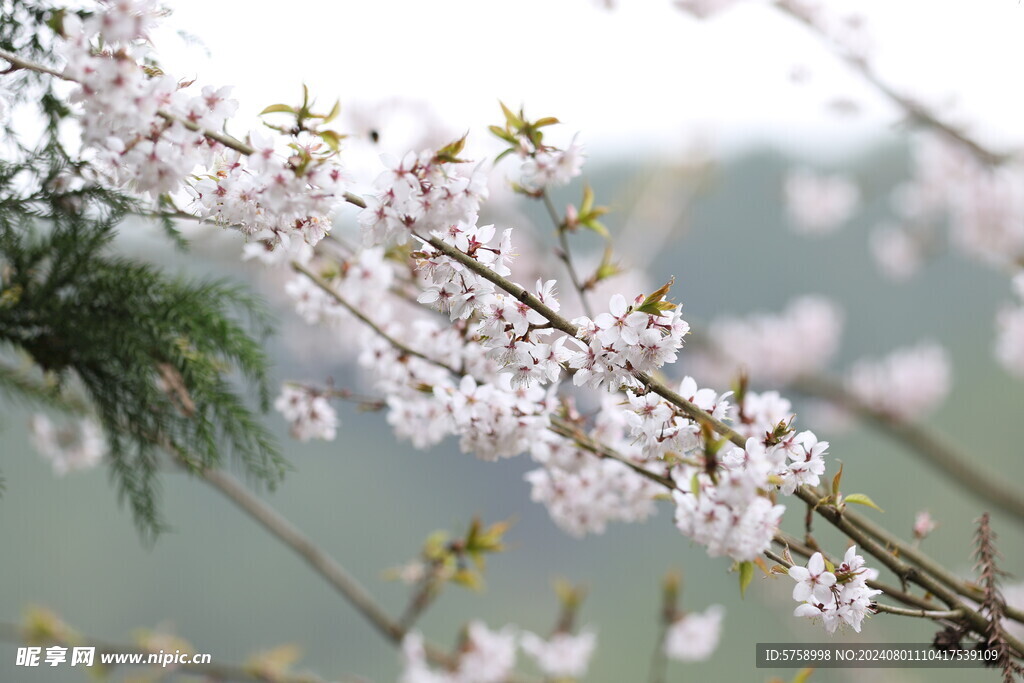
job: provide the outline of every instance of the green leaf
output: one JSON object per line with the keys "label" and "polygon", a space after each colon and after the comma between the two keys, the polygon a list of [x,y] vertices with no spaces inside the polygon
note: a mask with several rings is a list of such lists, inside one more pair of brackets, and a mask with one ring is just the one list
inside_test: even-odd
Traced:
{"label": "green leaf", "polygon": [[511,144],[516,145],[517,142],[514,136],[507,130],[499,126],[492,125],[488,127],[490,132],[497,137]]}
{"label": "green leaf", "polygon": [[746,590],[753,579],[755,566],[753,562],[749,561],[746,561],[739,564],[739,580],[741,596],[742,599],[745,595]]}
{"label": "green leaf", "polygon": [[318,133],[318,134],[331,149],[333,151],[338,152],[340,145],[340,141],[343,136],[332,130],[325,130]]}
{"label": "green leaf", "polygon": [[512,148],[508,148],[496,156],[495,161],[495,165],[502,159],[506,156],[516,151]]}
{"label": "green leaf", "polygon": [[581,220],[580,224],[607,239],[610,235],[605,225],[599,221],[592,219]]}
{"label": "green leaf", "polygon": [[593,208],[594,198],[594,193],[592,188],[589,183],[584,185],[583,192],[583,197],[579,212],[582,217],[590,214]]}
{"label": "green leaf", "polygon": [[482,577],[476,572],[466,569],[459,569],[452,577],[452,582],[458,584],[475,591],[480,591],[483,587]]}
{"label": "green leaf", "polygon": [[67,10],[63,9],[57,9],[52,11],[46,21],[46,25],[59,35],[64,35],[64,20]]}
{"label": "green leaf", "polygon": [[424,542],[423,550],[423,554],[427,559],[434,560],[439,560],[448,554],[447,547],[449,539],[449,534],[441,529],[430,534]]}
{"label": "green leaf", "polygon": [[467,160],[457,158],[464,148],[466,139],[468,132],[460,138],[446,145],[438,150],[434,158],[438,163],[463,163]]}
{"label": "green leaf", "polygon": [[867,506],[875,509],[881,512],[884,512],[870,497],[865,494],[857,493],[846,495],[844,501],[847,503],[852,503]]}
{"label": "green leaf", "polygon": [[676,305],[669,302],[664,299],[674,282],[674,278],[647,297],[635,310],[652,315],[661,315],[662,312],[675,309]]}
{"label": "green leaf", "polygon": [[295,114],[296,110],[292,106],[284,104],[273,104],[261,111],[259,115],[261,116],[272,113],[288,113]]}
{"label": "green leaf", "polygon": [[323,123],[328,123],[336,118],[340,114],[341,108],[340,104],[340,100],[336,100],[336,101],[330,112],[325,116],[323,118]]}
{"label": "green leaf", "polygon": [[620,266],[612,261],[613,251],[610,246],[606,246],[602,258],[602,260],[595,273],[594,277],[595,281],[601,281],[622,272]]}
{"label": "green leaf", "polygon": [[560,123],[559,119],[552,117],[543,117],[535,122],[533,125],[534,128],[538,128],[546,126],[558,124]]}
{"label": "green leaf", "polygon": [[499,103],[505,116],[506,120],[510,127],[517,129],[521,128],[524,124],[523,119],[510,110],[503,102],[499,101]]}

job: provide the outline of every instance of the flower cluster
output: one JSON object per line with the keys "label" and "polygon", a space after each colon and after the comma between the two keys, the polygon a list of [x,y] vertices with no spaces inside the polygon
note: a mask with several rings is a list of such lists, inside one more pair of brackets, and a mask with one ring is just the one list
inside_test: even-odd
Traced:
{"label": "flower cluster", "polygon": [[872,231],[869,240],[869,245],[873,258],[883,274],[895,281],[904,281],[916,274],[923,264],[928,243],[928,235],[909,227],[895,224],[889,221],[885,221],[876,226]]}
{"label": "flower cluster", "polygon": [[663,651],[667,657],[681,661],[702,661],[708,659],[716,649],[720,640],[722,623],[726,610],[720,605],[712,605],[703,612],[695,612],[687,613],[674,620],[667,629],[663,644]]}
{"label": "flower cluster", "polygon": [[[288,158],[276,153],[273,139],[255,131],[249,134],[249,140],[255,151],[247,156],[235,151],[226,152],[219,156],[211,171],[192,186],[193,208],[200,217],[224,225],[234,227],[272,250],[281,247],[285,253],[296,251],[304,243],[315,246],[331,229],[330,213],[341,203],[345,184],[343,169],[321,150],[318,143],[310,142]],[[292,244],[292,236],[300,238]]]}
{"label": "flower cluster", "polygon": [[916,146],[911,180],[896,188],[893,201],[900,222],[909,229],[935,229],[944,219],[948,221],[951,243],[968,255],[997,266],[1018,264],[1024,250],[1024,194],[1021,190],[1024,168],[1020,163],[1010,163],[994,166],[982,163],[962,144],[944,137],[930,135],[922,138]]}
{"label": "flower cluster", "polygon": [[468,625],[456,664],[451,671],[439,671],[431,668],[427,659],[422,637],[417,631],[406,635],[402,644],[404,667],[399,683],[499,683],[505,680],[515,666],[517,645],[534,660],[545,675],[557,678],[584,676],[596,643],[596,635],[587,629],[577,635],[559,632],[546,640],[530,632],[517,633],[515,628],[507,626],[499,631],[491,631],[483,622],[473,621]]}
{"label": "flower cluster", "polygon": [[584,630],[575,635],[564,632],[558,632],[545,639],[531,632],[523,632],[520,637],[520,645],[524,653],[530,656],[544,675],[555,679],[572,678],[581,678],[586,674],[592,654],[596,646],[596,632]]}
{"label": "flower cluster", "polygon": [[841,565],[829,568],[820,552],[811,556],[806,567],[794,566],[789,568],[788,573],[796,582],[793,591],[793,599],[801,603],[794,611],[794,616],[821,619],[824,627],[829,634],[833,633],[844,623],[860,633],[863,618],[872,612],[872,598],[882,592],[868,587],[867,582],[878,578],[877,570],[865,568],[863,557],[856,554],[856,546],[850,546]]}
{"label": "flower cluster", "polygon": [[[645,455],[650,458],[661,458],[670,453],[690,454],[702,448],[702,438],[699,426],[688,417],[680,413],[678,408],[653,392],[640,393],[628,389],[627,394],[630,410],[626,414],[632,437],[643,446]],[[699,389],[693,377],[685,377],[679,386],[677,393],[717,419],[727,417],[730,408],[729,393],[720,396],[710,388]]]}
{"label": "flower cluster", "polygon": [[846,383],[851,392],[872,408],[897,418],[907,420],[921,417],[939,405],[950,392],[951,363],[945,350],[935,343],[925,342],[912,347],[896,350],[880,360],[862,360],[855,363],[849,371]]}
{"label": "flower cluster", "polygon": [[476,453],[479,457],[489,460],[515,456],[529,449],[538,432],[545,430],[548,424],[546,412],[538,409],[546,407],[550,394],[539,387],[523,388],[516,392],[506,374],[496,382],[480,384],[471,376],[463,377],[457,388],[435,387],[435,395],[444,413],[450,421],[450,431],[461,436],[461,447],[464,452]]}
{"label": "flower cluster", "polygon": [[604,386],[611,391],[625,386],[639,386],[636,375],[650,372],[675,361],[684,337],[689,331],[689,324],[681,318],[679,307],[661,308],[651,312],[642,294],[628,304],[621,294],[611,296],[608,312],[601,313],[593,320],[584,316],[574,320],[581,349],[572,354],[568,361],[569,367],[575,370],[573,381],[577,386],[584,385],[595,387]]}
{"label": "flower cluster", "polygon": [[716,355],[705,354],[702,364],[703,374],[726,384],[735,376],[737,368],[742,368],[755,380],[783,385],[791,382],[803,375],[821,371],[833,357],[838,349],[843,325],[843,315],[834,303],[820,296],[804,296],[790,302],[781,313],[755,313],[744,318],[730,317],[717,318],[710,323],[708,333]]}
{"label": "flower cluster", "polygon": [[564,186],[580,174],[585,155],[582,146],[576,143],[575,137],[568,147],[563,150],[548,146],[524,157],[520,170],[522,187],[531,192],[541,192],[551,187]]}
{"label": "flower cluster", "polygon": [[91,167],[116,185],[130,185],[138,191],[153,196],[189,191],[197,216],[237,228],[271,246],[288,245],[291,234],[299,234],[306,243],[315,244],[330,230],[329,215],[343,194],[343,172],[317,140],[296,136],[287,155],[276,152],[274,140],[254,131],[249,137],[252,149],[244,156],[237,149],[248,149],[241,142],[228,149],[225,138],[209,131],[222,131],[238,106],[230,97],[230,88],[203,87],[199,93],[190,93],[187,85],[144,62],[149,53],[145,42],[162,11],[153,0],[120,0],[104,3],[103,10],[82,20],[73,12],[64,16],[61,52],[67,63],[64,75],[78,85],[70,99],[80,104],[79,119],[84,147],[95,155]]}
{"label": "flower cluster", "polygon": [[601,460],[572,442],[550,432],[541,434],[530,450],[530,457],[542,466],[524,475],[532,487],[531,500],[545,505],[554,522],[565,532],[578,537],[591,533],[602,533],[609,522],[636,522],[645,520],[655,513],[654,498],[661,490],[656,484],[636,471],[632,467],[657,470],[660,463],[645,457],[631,435],[628,426],[629,411],[611,395],[604,395],[598,412],[593,418],[593,428],[584,436],[613,450],[625,458],[626,462],[605,458]]}
{"label": "flower cluster", "polygon": [[[447,226],[431,230],[433,201],[394,222],[388,208],[400,200],[418,205],[444,181],[464,188],[454,164],[426,151],[390,168],[378,181],[378,196],[360,216],[365,241],[373,243],[401,240],[412,234],[423,244],[413,257],[420,290],[417,300],[438,309],[454,326],[442,326],[435,317],[401,320],[383,313],[374,317],[385,333],[420,352],[413,359],[383,339],[367,338],[362,360],[387,398],[390,423],[419,447],[430,446],[451,433],[460,437],[461,449],[491,460],[527,452],[541,467],[526,474],[534,501],[543,503],[559,527],[574,535],[602,532],[609,521],[639,521],[651,516],[659,486],[644,475],[644,470],[663,476],[671,470],[682,491],[690,491],[693,479],[698,493],[676,493],[676,521],[683,533],[707,546],[710,554],[749,560],[765,549],[774,534],[785,506],[772,503],[766,495],[775,489],[788,496],[801,484],[817,484],[824,469],[822,454],[827,446],[809,433],[778,432],[779,423],[793,421],[788,402],[776,395],[747,394],[742,426],[753,436],[746,449],[729,444],[710,454],[699,425],[672,404],[644,388],[638,377],[674,360],[689,328],[676,306],[663,300],[668,288],[629,300],[620,294],[611,296],[606,313],[571,320],[575,335],[566,335],[528,302],[537,301],[551,313],[560,310],[554,281],[539,281],[527,295],[513,297],[486,275],[508,276],[512,254],[511,231],[476,225],[477,203],[462,203],[463,217],[444,213]],[[562,373],[568,369],[576,386],[626,391],[626,403],[604,400],[589,429],[578,426],[581,436],[610,449],[617,458],[601,458],[554,431],[551,416],[561,412],[582,425],[557,392]],[[736,417],[728,400],[686,378],[679,387],[680,394],[718,419]],[[338,307],[308,287],[297,303],[308,320],[314,321]],[[355,301],[366,284],[379,296],[381,278],[333,279],[334,290]],[[814,330],[815,300],[793,306],[798,330]],[[439,241],[479,264],[477,269],[441,250]],[[704,458],[702,466],[676,462],[675,456]],[[714,467],[707,467],[707,458],[717,458]],[[419,181],[433,173],[434,182]]]}
{"label": "flower cluster", "polygon": [[458,172],[456,164],[449,162],[437,153],[426,151],[419,154],[409,152],[402,160],[384,155],[382,160],[387,168],[374,182],[378,192],[367,200],[367,208],[359,214],[364,244],[368,246],[406,243],[411,234],[427,235],[434,231],[444,231],[460,223],[475,225],[480,203],[488,195],[484,175],[474,171],[468,175]]}
{"label": "flower cluster", "polygon": [[291,384],[284,384],[281,393],[275,401],[274,406],[290,423],[292,436],[301,441],[313,439],[333,440],[335,438],[338,422],[336,413],[324,394],[308,387]]}
{"label": "flower cluster", "polygon": [[210,164],[218,147],[194,129],[202,126],[220,131],[226,118],[234,113],[237,103],[228,98],[229,89],[204,88],[200,95],[189,95],[173,77],[147,69],[140,62],[146,50],[142,42],[159,19],[158,5],[150,0],[124,0],[105,4],[104,10],[82,20],[72,12],[65,16],[60,50],[67,63],[64,75],[78,84],[70,99],[81,104],[80,120],[84,146],[96,153],[95,167],[99,168],[120,184],[132,183],[137,190],[155,195],[180,189],[186,177],[196,166]]}
{"label": "flower cluster", "polygon": [[800,169],[791,172],[786,178],[784,184],[785,204],[795,230],[805,234],[823,234],[836,231],[851,217],[858,207],[860,200],[860,192],[858,186],[844,176],[818,174],[806,169]]}
{"label": "flower cluster", "polygon": [[[691,448],[679,451],[685,458],[671,473],[679,488],[672,493],[676,504],[676,524],[682,533],[706,547],[710,556],[728,556],[738,561],[753,560],[770,545],[785,507],[772,502],[765,494],[776,489],[783,495],[791,495],[802,485],[816,486],[825,470],[824,456],[829,444],[818,440],[813,431],[794,433],[789,427],[793,419],[788,402],[772,392],[763,396],[749,391],[741,407],[723,406],[720,398],[702,392],[696,392],[692,400],[707,411],[721,410],[737,417],[750,435],[743,448],[728,442],[717,448],[699,440],[692,429],[689,438]],[[693,386],[688,378],[683,387],[683,395]]]}
{"label": "flower cluster", "polygon": [[760,442],[752,438],[745,449],[728,443],[719,454],[721,465],[713,469],[684,465],[676,468],[673,475],[678,487],[672,494],[676,504],[675,519],[677,526],[683,534],[704,546],[711,557],[726,556],[738,561],[751,561],[769,547],[785,508],[759,493],[768,489],[770,465]]}

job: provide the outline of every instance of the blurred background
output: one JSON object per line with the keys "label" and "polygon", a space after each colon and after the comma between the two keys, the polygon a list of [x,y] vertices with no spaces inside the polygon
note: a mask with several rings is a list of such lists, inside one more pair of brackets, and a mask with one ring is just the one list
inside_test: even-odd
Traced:
{"label": "blurred background", "polygon": [[[583,176],[612,210],[606,222],[626,263],[640,267],[637,282],[659,283],[675,275],[674,295],[695,327],[720,315],[780,310],[797,295],[824,294],[842,307],[846,327],[832,370],[927,338],[943,344],[954,363],[951,397],[925,420],[986,471],[1024,489],[1018,428],[1024,387],[993,360],[994,317],[1010,296],[1006,275],[954,254],[939,253],[909,282],[895,283],[881,275],[870,253],[868,232],[892,214],[890,190],[910,176],[913,135],[890,103],[836,59],[817,37],[759,3],[741,3],[702,23],[666,1],[646,0],[615,8],[588,1],[494,3],[380,1],[373,3],[184,2],[170,18],[160,49],[166,70],[209,83],[234,83],[246,119],[270,103],[295,101],[302,81],[326,103],[341,98],[350,128],[353,174],[370,168],[376,153],[470,131],[470,157],[494,156],[485,125],[500,122],[497,100],[563,120],[552,141],[567,145],[577,130],[590,155]],[[791,579],[758,577],[741,601],[734,573],[677,533],[667,504],[645,525],[613,525],[605,534],[578,540],[564,535],[529,497],[526,457],[488,464],[461,453],[451,440],[424,453],[394,439],[382,415],[341,404],[339,438],[327,444],[290,441],[283,418],[270,414],[294,470],[268,501],[342,563],[396,614],[405,604],[408,588],[383,580],[382,572],[414,557],[428,534],[437,529],[462,530],[475,514],[487,522],[513,518],[509,552],[491,560],[483,593],[449,589],[420,623],[428,638],[453,646],[458,628],[471,618],[547,633],[558,613],[551,582],[560,576],[589,588],[579,623],[594,625],[600,639],[587,681],[645,681],[658,630],[660,577],[673,568],[683,572],[683,608],[699,611],[716,602],[727,606],[722,645],[707,663],[669,666],[669,680],[763,680],[795,672],[753,669],[756,642],[930,642],[935,630],[930,623],[881,615],[866,623],[863,634],[824,635],[820,627],[792,618]],[[173,528],[150,547],[141,542],[102,469],[58,478],[27,444],[28,411],[0,402],[0,445],[7,488],[0,502],[4,587],[0,592],[0,621],[16,622],[30,605],[48,607],[91,638],[127,643],[137,628],[170,630],[219,663],[241,662],[255,651],[295,642],[304,653],[299,665],[329,678],[350,675],[386,682],[398,675],[399,654],[311,570],[204,483],[173,472],[163,478],[163,510]],[[996,148],[1020,141],[1024,94],[1007,84],[1020,57],[1021,10],[1016,3],[858,3],[880,72]],[[922,546],[948,568],[970,577],[974,520],[988,508],[917,458],[866,428],[831,418],[820,406],[798,400],[799,425],[832,442],[830,468],[845,463],[844,489],[868,492],[885,511],[866,514],[908,538],[916,511],[928,509],[940,525]],[[280,296],[280,277],[239,258],[238,237],[196,230],[191,253],[176,253],[145,225],[129,225],[118,248],[180,272],[241,278],[265,294],[277,310],[279,335],[270,342],[276,377],[357,387],[348,329],[312,333]],[[859,187],[860,207],[833,235],[797,235],[784,204],[784,179],[795,166],[844,175]],[[539,251],[555,240],[540,208],[503,190],[510,168],[495,169],[493,220],[535,231]],[[994,671],[819,670],[812,681],[995,681]],[[1024,578],[1024,528],[998,511],[992,517],[1011,582]],[[15,668],[13,644],[0,643],[0,681],[81,681],[76,671]],[[579,183],[555,193],[556,205],[579,201]],[[843,541],[818,525],[818,540],[838,554]],[[573,243],[594,256],[600,242],[583,235]],[[799,534],[802,511],[794,507],[785,524]],[[353,231],[353,214],[345,214],[336,229]],[[142,671],[113,671],[113,678],[141,676]],[[829,3],[841,17],[853,4]]]}

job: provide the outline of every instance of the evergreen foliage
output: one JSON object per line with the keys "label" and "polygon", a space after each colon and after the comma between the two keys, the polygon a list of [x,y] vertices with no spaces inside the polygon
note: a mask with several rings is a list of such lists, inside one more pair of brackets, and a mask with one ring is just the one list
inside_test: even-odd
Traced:
{"label": "evergreen foliage", "polygon": [[[28,146],[7,129],[0,166],[0,352],[29,359],[34,371],[0,366],[0,391],[20,401],[76,413],[93,413],[107,435],[111,476],[142,534],[151,538],[165,526],[158,509],[158,472],[163,451],[189,467],[219,467],[232,457],[253,477],[273,487],[287,469],[274,440],[243,396],[243,385],[254,396],[261,412],[268,409],[267,359],[261,346],[272,327],[262,304],[242,287],[226,281],[194,281],[164,273],[156,267],[117,255],[112,244],[120,224],[128,217],[152,212],[133,199],[86,181],[88,168],[65,150],[58,132],[69,112],[47,85],[25,74],[20,85],[35,92],[34,101],[46,125],[42,137]],[[41,3],[1,0],[0,47],[45,58],[47,25],[60,17]],[[158,219],[178,247],[184,244],[168,218]],[[77,400],[67,389],[79,387],[85,400]]]}

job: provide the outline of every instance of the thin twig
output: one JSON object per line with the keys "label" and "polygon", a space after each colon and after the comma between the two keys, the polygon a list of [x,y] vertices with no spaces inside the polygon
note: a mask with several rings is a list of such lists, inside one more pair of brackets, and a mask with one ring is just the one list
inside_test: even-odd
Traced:
{"label": "thin twig", "polygon": [[66,80],[72,80],[61,72],[41,64],[24,59],[13,53],[0,49],[0,58],[8,62],[17,69],[28,70]]}
{"label": "thin twig", "polygon": [[541,194],[541,198],[554,225],[559,241],[561,252],[561,257],[567,269],[571,281],[579,297],[585,313],[589,318],[594,316],[586,292],[586,288],[582,283],[575,268],[567,234],[568,230],[558,213],[547,191],[543,190]]}
{"label": "thin twig", "polygon": [[298,261],[291,261],[291,267],[308,278],[322,290],[331,296],[338,304],[390,344],[403,355],[419,358],[443,368],[454,374],[461,374],[454,368],[429,357],[424,354],[409,347],[386,333],[383,329],[344,298],[323,278]]}
{"label": "thin twig", "polygon": [[[197,470],[190,466],[188,468],[232,501],[239,508],[301,557],[367,619],[386,639],[396,644],[401,642],[406,632],[376,602],[366,589],[337,562],[272,507],[260,500],[232,477],[221,471],[209,469]],[[424,648],[429,659],[438,665],[449,666],[453,664],[452,657],[435,646],[427,644]]]}
{"label": "thin twig", "polygon": [[[907,605],[920,609],[929,610],[935,607],[934,603],[927,599],[902,590],[886,583],[875,580],[868,580],[867,584],[870,588],[882,591],[889,596]],[[784,532],[778,531],[773,539],[775,543],[805,558],[810,558],[816,551],[806,546]],[[834,558],[830,558],[828,554],[823,553],[823,557],[831,562],[834,566],[838,564]],[[766,550],[765,555],[778,562],[779,557]],[[788,568],[789,563],[783,560],[779,563]]]}
{"label": "thin twig", "polygon": [[[860,548],[880,561],[897,576],[904,581],[915,583],[934,595],[952,609],[961,611],[965,622],[979,634],[986,634],[989,621],[979,612],[970,608],[950,589],[934,578],[926,571],[910,565],[881,545],[857,526],[851,523],[848,517],[853,516],[847,511],[840,511],[833,506],[821,503],[821,499],[813,489],[806,485],[796,490],[796,495],[806,502],[815,506],[819,514],[856,543]],[[1007,635],[1006,641],[1016,652],[1017,656],[1024,656],[1024,643]]]}
{"label": "thin twig", "polygon": [[[896,537],[868,518],[854,514],[848,510],[843,514],[848,520],[869,535],[895,551],[899,556],[908,560],[930,574],[940,582],[960,595],[976,602],[981,602],[984,598],[984,593],[981,588],[957,576],[920,550]],[[1007,606],[1005,612],[1006,617],[1024,624],[1024,610]]]}
{"label": "thin twig", "polygon": [[958,610],[949,610],[945,611],[939,610],[910,609],[879,603],[874,603],[871,608],[874,612],[891,614],[903,616],[929,619],[934,620],[959,620],[963,617],[963,613]]}
{"label": "thin twig", "polygon": [[899,442],[958,485],[970,492],[980,500],[1014,517],[1019,521],[1024,521],[1024,495],[1010,485],[1006,479],[999,479],[979,470],[980,463],[976,459],[972,461],[939,436],[918,425],[877,409],[862,400],[837,382],[826,377],[816,375],[802,377],[789,385],[796,391],[806,395],[822,398],[833,404],[850,412],[893,440]]}

